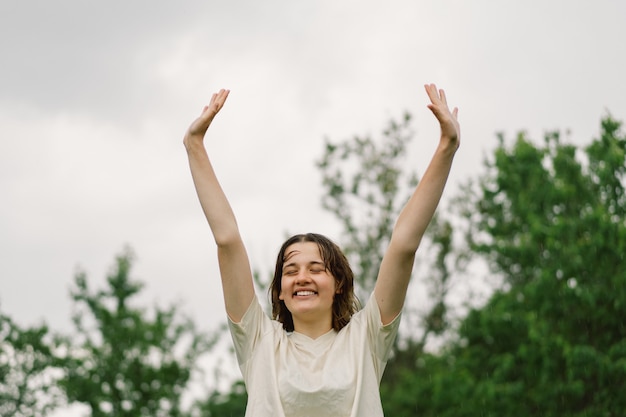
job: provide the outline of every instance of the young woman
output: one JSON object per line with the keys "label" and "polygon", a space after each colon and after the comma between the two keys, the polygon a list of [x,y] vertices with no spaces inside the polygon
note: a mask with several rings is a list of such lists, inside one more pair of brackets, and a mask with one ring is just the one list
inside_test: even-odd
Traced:
{"label": "young woman", "polygon": [[294,236],[285,242],[279,252],[271,291],[273,319],[265,315],[256,297],[248,257],[232,210],[214,172],[203,143],[204,136],[213,119],[225,104],[229,91],[221,90],[212,96],[210,103],[188,129],[184,141],[196,190],[216,243],[226,310],[238,360],[248,392],[247,416],[289,417],[328,416],[383,416],[378,387],[397,331],[417,249],[441,197],[460,139],[457,109],[449,110],[444,91],[432,84],[424,86],[431,103],[427,105],[440,123],[441,133],[438,147],[418,186],[397,219],[389,245],[381,264],[374,292],[362,310],[357,311],[353,286],[353,275],[346,258],[338,247],[324,236],[312,233]]}

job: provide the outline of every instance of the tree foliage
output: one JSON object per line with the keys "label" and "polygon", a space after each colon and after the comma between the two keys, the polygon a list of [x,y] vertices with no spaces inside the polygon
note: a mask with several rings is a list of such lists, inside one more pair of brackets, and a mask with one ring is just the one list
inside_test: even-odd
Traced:
{"label": "tree foliage", "polygon": [[[626,249],[626,199],[624,194],[626,162],[626,138],[620,130],[621,124],[609,116],[602,120],[600,137],[582,150],[563,142],[557,132],[546,135],[543,146],[534,146],[521,134],[510,149],[501,141],[487,174],[482,177],[479,198],[471,200],[478,213],[473,243],[475,250],[490,260],[493,271],[504,276],[505,286],[483,310],[471,312],[459,335],[467,344],[462,354],[471,358],[474,372],[478,359],[483,359],[481,372],[491,375],[491,381],[474,385],[476,389],[509,388],[510,394],[495,401],[495,397],[485,396],[495,407],[497,402],[517,406],[517,415],[529,415],[540,412],[544,415],[620,415],[626,408],[623,391],[626,386],[626,269],[623,262]],[[488,358],[484,353],[488,340],[493,340]]]}
{"label": "tree foliage", "polygon": [[66,394],[69,402],[78,402],[88,406],[93,417],[114,416],[118,417],[161,416],[172,417],[186,415],[181,402],[182,397],[198,367],[198,358],[209,351],[215,340],[197,330],[193,321],[183,316],[175,306],[166,309],[155,307],[151,312],[133,306],[132,300],[141,290],[143,284],[130,278],[133,257],[129,250],[117,257],[115,266],[107,279],[107,288],[96,291],[90,290],[85,273],[77,273],[71,295],[77,307],[73,318],[78,336],[67,340],[67,356],[59,360],[67,371],[60,383]]}
{"label": "tree foliage", "polygon": [[322,197],[322,206],[336,217],[340,224],[343,233],[342,248],[351,261],[359,285],[368,293],[373,290],[379,266],[394,225],[394,219],[408,197],[401,181],[412,184],[416,183],[415,174],[404,175],[401,158],[406,152],[406,147],[413,135],[410,125],[411,115],[406,113],[400,121],[391,120],[387,128],[383,132],[383,140],[376,140],[369,136],[355,136],[350,139],[338,142],[333,142],[327,139],[323,156],[316,164],[320,170],[325,191]]}
{"label": "tree foliage", "polygon": [[219,417],[230,416],[235,417],[244,416],[247,403],[247,394],[245,384],[242,380],[236,380],[231,386],[229,392],[222,392],[214,389],[206,400],[197,401],[195,411],[194,417]]}
{"label": "tree foliage", "polygon": [[0,312],[0,415],[4,417],[37,417],[44,416],[64,400],[56,384],[59,369],[54,369],[53,362],[53,336],[45,324],[24,328],[15,323],[10,317]]}

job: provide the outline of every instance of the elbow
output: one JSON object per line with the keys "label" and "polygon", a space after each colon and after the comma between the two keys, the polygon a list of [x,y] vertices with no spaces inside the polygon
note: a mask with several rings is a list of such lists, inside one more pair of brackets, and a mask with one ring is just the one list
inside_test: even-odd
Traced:
{"label": "elbow", "polygon": [[233,230],[235,231],[223,232],[214,234],[214,239],[216,244],[218,248],[227,248],[235,246],[241,244],[242,242],[241,236],[237,230]]}
{"label": "elbow", "polygon": [[399,232],[397,229],[392,235],[389,246],[394,248],[393,249],[396,253],[401,254],[408,257],[413,257],[417,251],[420,245],[423,236],[414,236]]}

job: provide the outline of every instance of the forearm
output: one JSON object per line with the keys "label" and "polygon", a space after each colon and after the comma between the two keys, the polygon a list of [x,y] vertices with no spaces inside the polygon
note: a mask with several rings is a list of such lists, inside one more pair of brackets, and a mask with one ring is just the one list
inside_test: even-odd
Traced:
{"label": "forearm", "polygon": [[184,141],[188,156],[190,168],[195,188],[202,208],[210,227],[215,240],[218,245],[224,245],[240,239],[238,228],[234,214],[222,188],[218,181],[201,138],[188,135]]}
{"label": "forearm", "polygon": [[416,253],[426,229],[434,214],[443,192],[450,170],[456,148],[445,145],[440,143],[423,176],[416,189],[400,214],[394,227],[389,246],[381,264],[375,290],[376,297],[381,313],[382,323],[386,324],[393,320],[401,310],[404,303]]}
{"label": "forearm", "polygon": [[393,243],[406,254],[413,254],[418,248],[422,238],[437,208],[447,181],[457,146],[442,138],[440,143],[416,189],[398,217],[392,236]]}

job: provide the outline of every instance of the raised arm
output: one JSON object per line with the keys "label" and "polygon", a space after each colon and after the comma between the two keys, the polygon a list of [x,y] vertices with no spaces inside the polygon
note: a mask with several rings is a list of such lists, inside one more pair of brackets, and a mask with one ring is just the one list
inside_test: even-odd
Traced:
{"label": "raised arm", "polygon": [[201,114],[190,126],[185,135],[183,142],[187,151],[192,177],[200,203],[217,245],[218,257],[226,310],[230,318],[235,322],[239,322],[253,299],[254,291],[252,276],[247,253],[240,235],[234,214],[214,172],[204,145],[204,137],[208,128],[216,115],[222,108],[229,94],[229,90],[221,90],[213,95],[209,105],[205,106]]}
{"label": "raised arm", "polygon": [[441,130],[440,141],[428,167],[411,197],[401,212],[394,227],[389,246],[383,258],[375,288],[375,296],[380,310],[383,324],[388,324],[399,314],[402,309],[413,267],[415,255],[425,231],[433,216],[444,189],[455,153],[460,143],[460,129],[457,118],[458,109],[449,110],[444,90],[438,90],[434,84],[424,86],[431,102],[428,106],[438,120]]}

